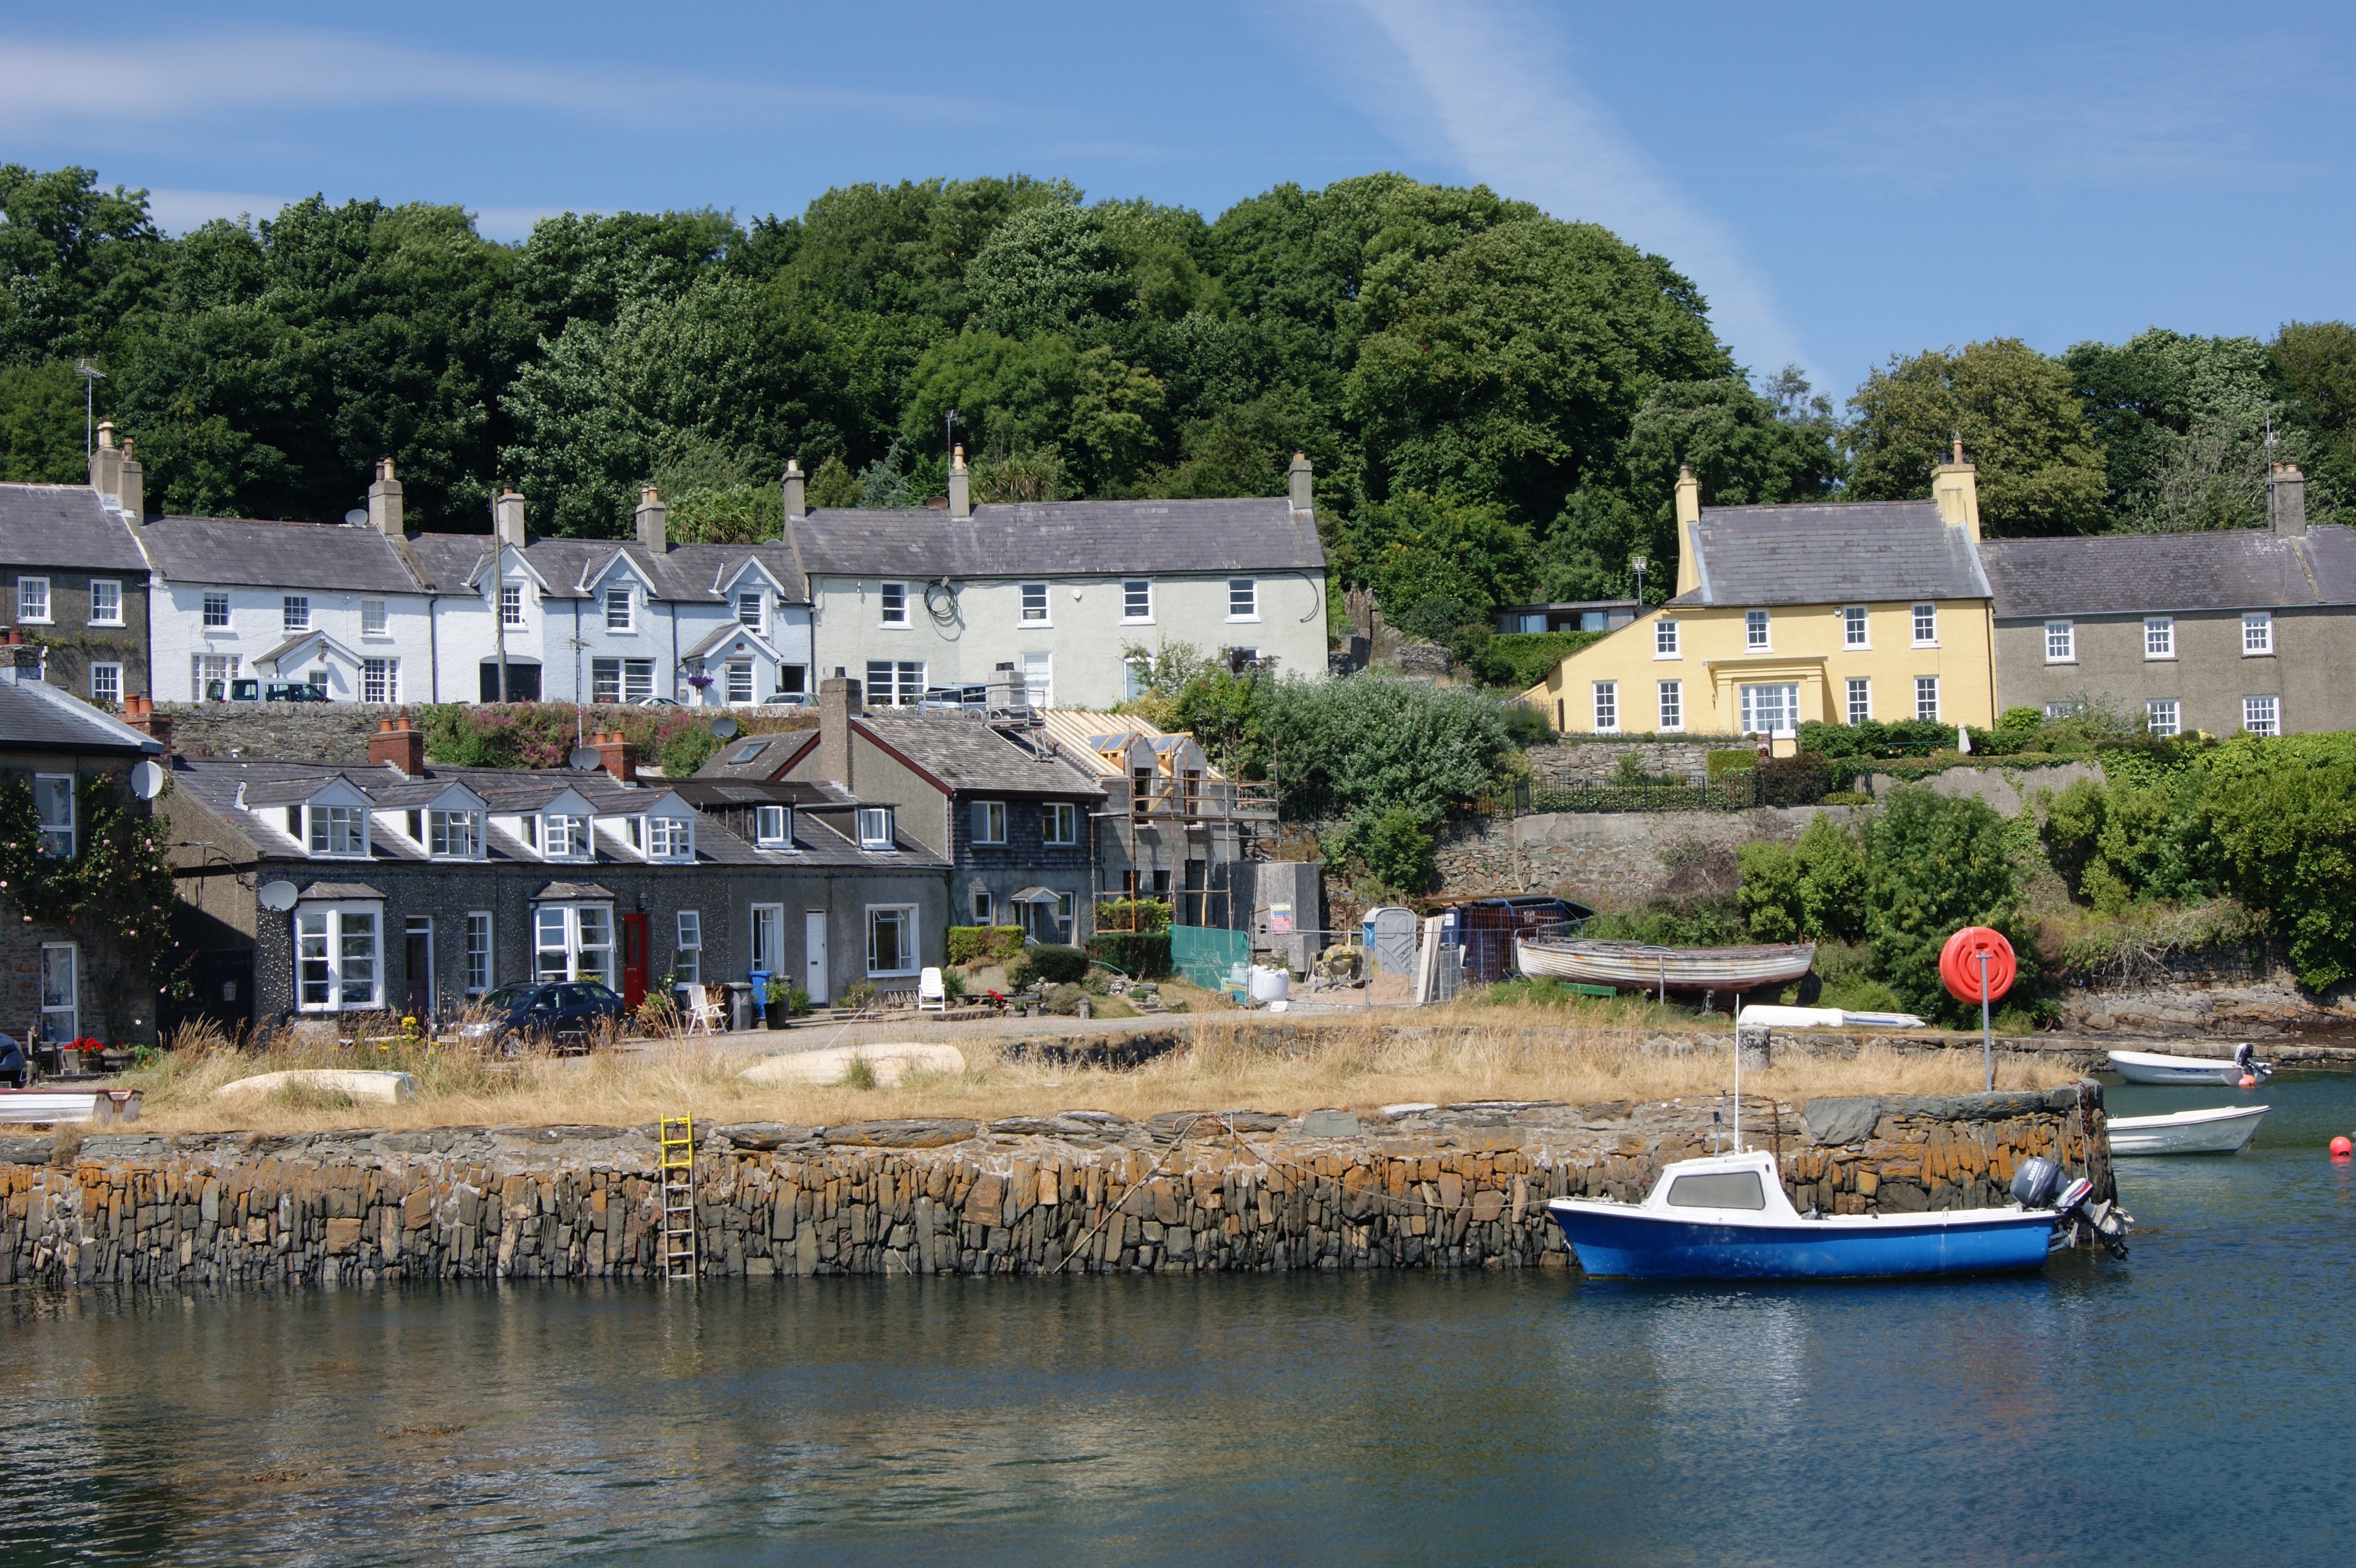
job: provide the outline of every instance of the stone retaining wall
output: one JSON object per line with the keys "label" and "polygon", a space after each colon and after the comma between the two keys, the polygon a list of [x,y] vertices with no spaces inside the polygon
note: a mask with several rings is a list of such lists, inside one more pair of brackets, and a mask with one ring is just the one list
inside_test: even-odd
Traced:
{"label": "stone retaining wall", "polygon": [[1481,819],[1446,832],[1434,850],[1442,895],[1449,898],[1525,894],[1557,894],[1593,907],[1620,909],[1676,894],[1679,867],[1717,854],[1727,861],[1719,875],[1731,886],[1733,851],[1754,839],[1795,840],[1820,811],[1848,821],[1856,808],[1804,806],[1722,811],[1537,813],[1512,819]]}
{"label": "stone retaining wall", "polygon": [[[805,1128],[756,1124],[712,1128],[699,1144],[694,1176],[701,1272],[714,1276],[1565,1266],[1571,1261],[1543,1202],[1561,1194],[1640,1198],[1665,1162],[1708,1152],[1718,1141],[1710,1101],[1642,1105],[1498,1102],[1372,1112],[1172,1113],[1139,1122],[1087,1111],[991,1123],[942,1120]],[[0,1139],[0,1281],[256,1285],[480,1277],[652,1277],[659,1273],[656,1149],[648,1128],[560,1127],[271,1135],[227,1133]],[[2019,1159],[2043,1153],[2111,1193],[2100,1088],[2088,1080],[2044,1094],[1830,1100],[1745,1108],[1751,1143],[1776,1151],[1794,1202],[1839,1213],[1906,1212],[1997,1205]]]}
{"label": "stone retaining wall", "polygon": [[[172,719],[174,750],[189,757],[227,758],[232,756],[271,760],[367,765],[369,737],[387,716],[414,715],[416,704],[312,703],[157,703],[155,711]],[[648,709],[613,704],[584,705],[584,728],[590,731],[647,717]],[[731,709],[739,717],[813,719],[810,709],[778,706]],[[653,757],[644,757],[641,766],[653,767]]]}

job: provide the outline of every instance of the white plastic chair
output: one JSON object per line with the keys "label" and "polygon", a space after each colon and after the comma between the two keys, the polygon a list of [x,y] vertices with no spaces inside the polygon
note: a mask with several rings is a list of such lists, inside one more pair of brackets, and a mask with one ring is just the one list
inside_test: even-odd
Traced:
{"label": "white plastic chair", "polygon": [[714,993],[720,992],[720,987],[699,985],[690,988],[691,1008],[686,1035],[691,1036],[700,1028],[708,1035],[719,1032],[724,1024],[723,1004]]}
{"label": "white plastic chair", "polygon": [[946,1012],[947,995],[941,970],[937,968],[925,968],[920,976],[917,1004],[918,1011]]}

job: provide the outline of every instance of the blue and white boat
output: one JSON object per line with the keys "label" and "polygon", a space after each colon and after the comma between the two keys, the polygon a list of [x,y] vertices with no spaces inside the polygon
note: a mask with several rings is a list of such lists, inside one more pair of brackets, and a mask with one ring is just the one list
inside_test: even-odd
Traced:
{"label": "blue and white boat", "polygon": [[2274,1070],[2272,1064],[2255,1058],[2248,1043],[2238,1044],[2232,1058],[2201,1058],[2115,1049],[2106,1052],[2111,1066],[2127,1083],[2155,1086],[2237,1086],[2244,1076],[2262,1083]]}
{"label": "blue and white boat", "polygon": [[2004,1208],[1853,1216],[1801,1215],[1786,1197],[1773,1155],[1752,1150],[1670,1163],[1642,1204],[1557,1198],[1547,1206],[1588,1274],[1635,1278],[1849,1279],[2024,1271],[2040,1267],[2064,1222],[2083,1218],[2113,1247],[2127,1219],[2107,1204],[2082,1209],[2091,1185],[2082,1178],[2063,1187],[2060,1170],[2042,1159],[2024,1161],[2013,1190],[2035,1202]]}

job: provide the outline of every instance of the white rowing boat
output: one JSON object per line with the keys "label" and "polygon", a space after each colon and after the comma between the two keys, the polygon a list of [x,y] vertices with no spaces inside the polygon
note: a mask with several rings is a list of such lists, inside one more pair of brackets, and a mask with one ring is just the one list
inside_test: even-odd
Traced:
{"label": "white rowing boat", "polygon": [[2231,1058],[2200,1058],[2128,1050],[2112,1049],[2106,1053],[2113,1069],[2128,1083],[2157,1086],[2183,1085],[2211,1087],[2221,1084],[2236,1087],[2244,1075],[2262,1080],[2272,1074],[2272,1065],[2255,1060],[2246,1044],[2241,1044]]}
{"label": "white rowing boat", "polygon": [[2217,1107],[2152,1116],[2109,1119],[2107,1125],[2110,1154],[2118,1156],[2237,1152],[2250,1143],[2269,1106],[2258,1105]]}
{"label": "white rowing boat", "polygon": [[1523,975],[1641,990],[1735,992],[1778,986],[1801,979],[1811,968],[1815,950],[1814,943],[1777,944],[1721,948],[1674,949],[1628,941],[1581,939],[1550,940],[1517,940],[1517,962]]}
{"label": "white rowing boat", "polygon": [[134,1090],[59,1090],[37,1089],[15,1090],[0,1089],[0,1124],[60,1124],[137,1121],[142,1091]]}

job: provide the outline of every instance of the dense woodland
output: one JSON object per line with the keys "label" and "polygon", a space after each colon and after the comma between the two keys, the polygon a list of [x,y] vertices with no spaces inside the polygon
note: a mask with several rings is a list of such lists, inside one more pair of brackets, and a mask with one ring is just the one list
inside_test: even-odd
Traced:
{"label": "dense woodland", "polygon": [[1021,177],[833,188],[796,217],[740,221],[713,210],[550,218],[519,246],[483,240],[459,207],[304,200],[265,219],[161,236],[139,191],[101,187],[93,170],[0,168],[0,478],[70,481],[82,474],[83,393],[75,359],[103,370],[97,403],[136,440],[152,504],[184,512],[332,520],[355,505],[376,456],[397,458],[415,524],[482,530],[495,482],[522,489],[539,532],[623,535],[639,482],[659,482],[688,537],[750,538],[776,529],[776,477],[790,456],[814,473],[814,504],[913,505],[943,489],[948,427],[974,457],[976,499],[1278,494],[1293,449],[1316,459],[1321,519],[1339,576],[1375,586],[1397,620],[1443,636],[1504,602],[1626,594],[1631,554],[1649,554],[1648,597],[1674,583],[1668,486],[1685,461],[1718,502],[1920,496],[1953,430],[1978,464],[1985,520],[1997,534],[2233,527],[2262,521],[2267,447],[2308,467],[2316,516],[2356,503],[2356,328],[2288,323],[2268,342],[2152,331],[2048,358],[2012,339],[1894,355],[1839,407],[1796,374],[1739,365],[1675,263],[1495,194],[1377,174],[1313,190],[1281,185],[1215,217],[1139,201],[1089,201],[1069,183]]}

